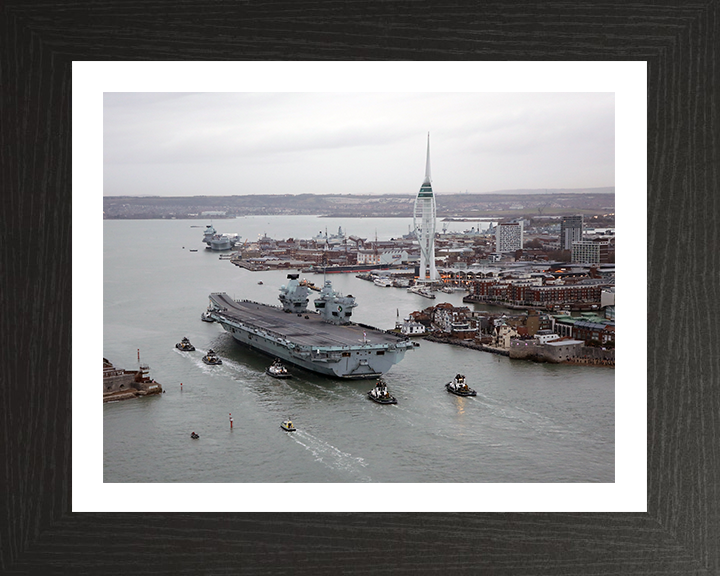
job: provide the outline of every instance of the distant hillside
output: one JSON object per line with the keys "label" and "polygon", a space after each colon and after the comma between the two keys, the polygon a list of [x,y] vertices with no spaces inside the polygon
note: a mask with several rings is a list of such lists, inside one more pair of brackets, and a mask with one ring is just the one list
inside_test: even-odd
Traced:
{"label": "distant hillside", "polygon": [[[295,195],[196,196],[192,197],[103,197],[103,217],[107,219],[178,218],[206,218],[211,211],[213,218],[249,215],[320,215],[338,217],[411,217],[416,195],[322,195],[303,194]],[[614,188],[598,188],[541,192],[526,190],[497,192],[490,194],[456,194],[436,193],[438,217],[509,216],[513,215],[544,216],[578,213],[593,215],[614,212]]]}
{"label": "distant hillside", "polygon": [[513,195],[544,194],[614,194],[616,188],[612,187],[600,187],[596,188],[582,188],[560,189],[526,189],[504,190],[491,191],[489,194],[496,195],[505,195],[509,194]]}

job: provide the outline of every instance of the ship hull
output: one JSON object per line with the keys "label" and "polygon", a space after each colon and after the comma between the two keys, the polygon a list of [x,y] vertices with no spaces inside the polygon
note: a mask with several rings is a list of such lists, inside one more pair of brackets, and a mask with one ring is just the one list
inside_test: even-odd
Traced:
{"label": "ship hull", "polygon": [[264,354],[270,357],[278,357],[284,361],[307,370],[335,378],[352,379],[371,379],[376,378],[389,371],[392,366],[401,360],[404,355],[404,351],[394,358],[389,357],[380,362],[373,358],[368,362],[371,351],[351,353],[350,357],[342,357],[336,362],[329,362],[323,359],[314,360],[296,355],[290,350],[282,346],[278,346],[274,341],[261,338],[250,332],[243,331],[221,321],[221,324],[225,330],[231,333],[236,342],[253,350]]}
{"label": "ship hull", "polygon": [[325,323],[316,313],[288,314],[278,308],[252,302],[234,302],[225,294],[212,294],[210,313],[237,342],[254,350],[307,370],[335,378],[350,379],[365,379],[376,378],[390,370],[392,366],[402,360],[406,351],[417,345],[390,333],[354,324],[338,326]]}

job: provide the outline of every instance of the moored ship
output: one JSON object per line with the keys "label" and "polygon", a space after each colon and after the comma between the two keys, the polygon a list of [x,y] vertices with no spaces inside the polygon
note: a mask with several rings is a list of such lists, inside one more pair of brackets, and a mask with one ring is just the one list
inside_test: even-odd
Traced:
{"label": "moored ship", "polygon": [[314,302],[315,312],[307,310],[309,289],[298,281],[298,274],[288,274],[289,284],[280,288],[282,308],[245,300],[235,301],[225,293],[211,293],[208,312],[235,340],[252,348],[300,367],[333,377],[353,379],[377,378],[403,359],[406,351],[419,345],[406,338],[372,327],[351,322],[352,309],[357,306],[353,295],[343,296],[333,290],[331,283],[328,279]]}
{"label": "moored ship", "polygon": [[212,225],[207,225],[203,235],[203,242],[207,243],[207,248],[216,251],[223,251],[232,249],[238,243],[240,238],[238,234],[218,234]]}
{"label": "moored ship", "polygon": [[313,266],[306,270],[309,272],[320,274],[344,273],[359,272],[365,272],[381,270],[387,270],[398,267],[397,265],[385,264],[355,264],[353,265],[342,265],[320,266]]}

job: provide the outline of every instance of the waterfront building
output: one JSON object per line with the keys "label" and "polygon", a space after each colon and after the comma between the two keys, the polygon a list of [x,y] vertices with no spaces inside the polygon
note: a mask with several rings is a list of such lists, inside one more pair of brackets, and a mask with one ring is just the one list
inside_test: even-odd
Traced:
{"label": "waterfront building", "polygon": [[400,331],[401,334],[405,336],[411,336],[422,335],[426,333],[426,329],[424,325],[417,322],[411,321],[410,318],[406,318],[404,322],[396,326]]}
{"label": "waterfront building", "polygon": [[604,323],[592,322],[582,320],[575,322],[573,329],[573,337],[580,340],[587,342],[595,341],[601,344],[614,343],[615,335],[615,328],[614,323],[608,322]]}
{"label": "waterfront building", "polygon": [[478,330],[472,328],[469,320],[470,316],[470,311],[468,307],[455,307],[449,303],[443,303],[436,305],[434,313],[433,322],[444,332],[456,338],[473,338]]}
{"label": "waterfront building", "polygon": [[431,185],[430,166],[429,133],[428,134],[425,177],[415,201],[413,216],[414,231],[420,247],[419,281],[426,281],[433,282],[437,280],[437,273],[435,265],[435,245],[436,219],[436,204]]}
{"label": "waterfront building", "polygon": [[583,215],[577,215],[575,216],[567,216],[562,218],[560,226],[560,250],[571,250],[573,242],[581,241],[583,236]]}
{"label": "waterfront building", "polygon": [[592,313],[584,313],[579,316],[559,315],[553,317],[553,331],[562,337],[573,338],[586,342],[595,341],[602,344],[614,343],[615,337],[615,326],[614,322]]}
{"label": "waterfront building", "polygon": [[517,251],[523,249],[523,221],[500,224],[496,227],[496,248],[495,252],[499,254]]}
{"label": "waterfront building", "polygon": [[538,331],[535,335],[536,340],[541,344],[545,344],[551,341],[556,340],[560,338],[560,336],[551,330],[547,329]]}
{"label": "waterfront building", "polygon": [[496,347],[508,350],[511,344],[511,340],[519,335],[516,328],[507,324],[503,319],[496,322],[493,337],[493,342]]}
{"label": "waterfront building", "polygon": [[396,249],[374,250],[376,249],[357,249],[357,264],[399,264],[407,262],[409,258],[408,252],[404,250]]}

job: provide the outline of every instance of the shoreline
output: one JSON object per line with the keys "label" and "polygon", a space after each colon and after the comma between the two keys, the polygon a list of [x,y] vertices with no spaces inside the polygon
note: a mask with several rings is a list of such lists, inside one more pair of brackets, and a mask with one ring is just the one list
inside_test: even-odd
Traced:
{"label": "shoreline", "polygon": [[[467,340],[453,338],[446,336],[427,335],[422,338],[432,342],[447,344],[500,355],[510,357],[509,350],[497,348]],[[511,358],[514,360],[528,360],[540,364],[546,363],[551,364],[576,365],[607,367],[615,368],[614,363],[599,360],[595,361],[587,358],[577,358],[560,362],[553,362],[543,359],[538,359],[530,357],[524,358]]]}

